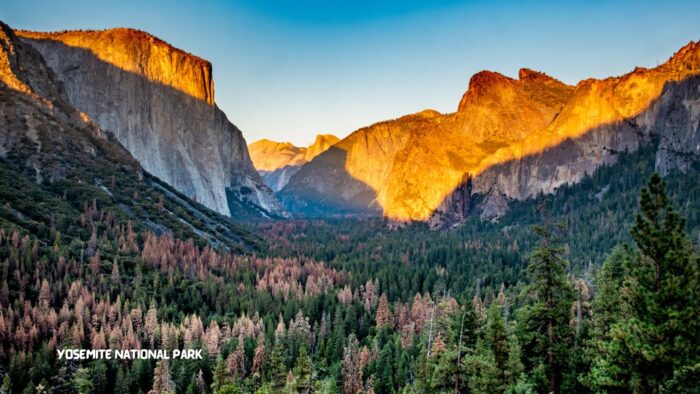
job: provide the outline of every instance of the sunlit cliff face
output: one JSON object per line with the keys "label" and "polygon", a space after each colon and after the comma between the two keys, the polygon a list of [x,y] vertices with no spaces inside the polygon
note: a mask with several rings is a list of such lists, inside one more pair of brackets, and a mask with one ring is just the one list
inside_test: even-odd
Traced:
{"label": "sunlit cliff face", "polygon": [[288,142],[277,142],[264,139],[254,142],[248,145],[251,158],[255,167],[259,171],[274,171],[289,166],[300,166],[324,152],[340,140],[338,137],[328,134],[318,134],[314,143],[308,147],[298,147]]}
{"label": "sunlit cliff face", "polygon": [[624,121],[643,112],[660,96],[665,83],[680,80],[700,72],[700,44],[692,43],[683,48],[666,63],[653,69],[637,69],[626,75],[599,80],[591,79],[582,81],[574,88],[541,73],[525,69],[521,70],[517,80],[487,70],[473,76],[455,114],[443,115],[429,111],[374,125],[357,131],[335,146],[346,151],[345,169],[351,176],[372,188],[376,194],[376,200],[386,217],[400,221],[429,219],[443,202],[464,180],[467,174],[475,177],[494,165],[520,159],[558,145],[567,139],[579,137],[604,125]]}
{"label": "sunlit cliff face", "polygon": [[209,62],[178,49],[163,41],[147,33],[132,29],[119,28],[101,31],[73,31],[49,33],[24,31],[16,32],[21,36],[36,39],[48,39],[61,42],[71,47],[82,48],[89,51],[99,59],[123,70],[145,78],[152,82],[158,83],[178,90],[190,96],[206,102],[210,105],[214,105],[214,89],[212,75],[212,67]]}
{"label": "sunlit cliff face", "polygon": [[603,125],[616,123],[635,117],[650,107],[652,103],[660,97],[664,86],[668,82],[681,80],[689,76],[700,73],[700,44],[691,42],[674,55],[669,61],[653,69],[638,68],[631,72],[622,76],[599,80],[589,79],[582,81],[577,85],[571,97],[555,119],[545,127],[527,135],[521,142],[502,148],[483,160],[474,173],[477,174],[492,165],[534,154],[560,143],[567,138],[577,138]]}
{"label": "sunlit cliff face", "polygon": [[144,169],[189,197],[224,215],[232,215],[250,208],[264,216],[285,215],[271,190],[265,186],[251,163],[245,142],[240,131],[215,104],[211,63],[172,46],[145,32],[120,28],[101,31],[74,31],[54,33],[17,32],[20,41],[36,49],[64,86],[68,103],[83,112],[102,129],[109,132],[137,159]]}

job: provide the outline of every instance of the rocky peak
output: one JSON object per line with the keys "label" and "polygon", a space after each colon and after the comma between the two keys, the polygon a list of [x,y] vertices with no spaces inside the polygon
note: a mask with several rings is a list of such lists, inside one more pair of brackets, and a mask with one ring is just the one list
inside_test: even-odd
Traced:
{"label": "rocky peak", "polygon": [[[700,45],[691,42],[665,64],[653,69],[638,69],[623,76],[580,81],[574,88],[543,73],[525,68],[520,70],[517,80],[492,71],[482,71],[474,75],[454,114],[409,115],[360,129],[336,144],[339,149],[334,157],[318,157],[305,166],[280,193],[292,209],[314,212],[308,208],[318,204],[331,213],[346,212],[348,206],[364,213],[380,212],[393,220],[429,220],[432,225],[455,221],[472,211],[470,193],[485,196],[477,209],[483,218],[493,220],[505,213],[509,199],[524,199],[543,193],[552,193],[558,186],[577,182],[600,166],[615,162],[616,152],[633,151],[648,142],[650,134],[661,135],[662,147],[666,152],[659,161],[667,167],[682,168],[689,164],[678,157],[700,156],[697,130],[698,84],[700,76]],[[470,182],[464,182],[465,174],[471,174]]]}
{"label": "rocky peak", "polygon": [[467,110],[468,106],[472,103],[477,102],[486,98],[497,99],[507,90],[511,89],[516,81],[499,73],[485,70],[473,75],[469,82],[468,87],[459,104],[458,108],[458,112],[463,112]]}
{"label": "rocky peak", "polygon": [[329,148],[340,140],[339,138],[333,135],[329,134],[320,134],[316,136],[315,142],[306,149],[304,156],[305,161],[310,161],[315,157],[329,149]]}
{"label": "rocky peak", "polygon": [[289,142],[279,142],[263,139],[252,143],[248,147],[254,167],[259,171],[273,171],[279,168],[289,165],[299,165],[303,164],[303,157],[307,148],[297,147]]}
{"label": "rocky peak", "polygon": [[17,31],[17,35],[35,40],[48,40],[57,41],[71,47],[87,50],[99,59],[123,70],[146,78],[151,81],[176,89],[214,106],[214,89],[211,63],[196,56],[177,48],[150,34],[139,30],[128,28],[114,28],[105,30],[94,30],[50,32]]}
{"label": "rocky peak", "polygon": [[700,41],[691,41],[676,52],[669,60],[666,64],[670,67],[679,71],[695,70],[700,69]]}
{"label": "rocky peak", "polygon": [[565,85],[560,81],[550,76],[545,73],[527,68],[521,68],[518,73],[518,77],[519,81],[526,82],[538,82],[555,84],[560,85]]}
{"label": "rocky peak", "polygon": [[[231,215],[250,209],[263,216],[285,215],[269,187],[265,186],[252,164],[241,132],[215,104],[211,63],[176,48],[149,34],[138,30],[118,28],[98,31],[70,31],[47,33],[23,31],[17,32],[20,44],[34,48],[63,87],[69,104],[84,113],[102,129],[112,133],[146,170],[189,197],[222,214]],[[31,67],[35,62],[28,60],[22,66]]]}
{"label": "rocky peak", "polygon": [[300,170],[302,166],[327,150],[337,142],[339,138],[330,134],[318,134],[313,144],[308,147],[299,147],[295,146],[289,142],[277,142],[264,139],[254,142],[249,145],[249,150],[253,163],[255,167],[261,175],[265,183],[276,192],[282,189],[288,182],[290,178]]}
{"label": "rocky peak", "polygon": [[13,89],[25,93],[30,93],[31,89],[22,81],[17,76],[18,67],[15,44],[14,33],[8,26],[1,22],[0,23],[0,79],[4,84]]}

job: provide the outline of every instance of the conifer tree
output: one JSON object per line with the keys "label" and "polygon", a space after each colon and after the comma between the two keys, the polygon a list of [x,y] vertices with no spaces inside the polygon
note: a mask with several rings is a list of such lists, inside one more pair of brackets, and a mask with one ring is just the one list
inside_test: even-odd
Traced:
{"label": "conifer tree", "polygon": [[612,339],[608,346],[611,351],[611,365],[627,368],[630,374],[627,389],[640,392],[660,392],[673,379],[674,371],[700,363],[700,320],[697,313],[700,307],[700,280],[698,276],[697,259],[693,252],[685,230],[685,221],[673,208],[665,191],[664,183],[658,174],[654,174],[640,194],[640,210],[631,233],[639,252],[635,259],[629,259],[626,265],[627,274],[621,300],[622,318],[612,325],[611,334]]}
{"label": "conifer tree", "polygon": [[213,391],[217,391],[223,387],[229,380],[229,375],[226,369],[226,364],[220,354],[216,360],[212,373],[213,377],[212,385],[211,387]]}
{"label": "conifer tree", "polygon": [[271,375],[272,382],[275,388],[279,389],[285,386],[288,372],[286,361],[286,354],[282,336],[278,336],[275,341],[270,357]]}
{"label": "conifer tree", "polygon": [[297,391],[300,393],[310,393],[312,386],[312,361],[308,353],[307,346],[305,345],[301,345],[298,352],[296,364],[294,369],[297,385]]}
{"label": "conifer tree", "polygon": [[503,317],[503,307],[497,302],[493,302],[489,308],[487,325],[486,330],[486,339],[491,348],[494,357],[495,365],[499,372],[498,379],[502,385],[498,389],[499,392],[504,392],[508,384],[509,343],[508,336]]}
{"label": "conifer tree", "polygon": [[85,394],[92,393],[94,388],[93,383],[91,379],[89,369],[85,368],[79,368],[73,373],[72,380],[73,386],[76,392],[80,394]]}
{"label": "conifer tree", "polygon": [[348,339],[348,344],[344,348],[342,364],[343,389],[343,393],[348,394],[354,394],[361,390],[363,385],[363,374],[358,346],[358,342],[354,334],[351,334]]}
{"label": "conifer tree", "polygon": [[395,368],[393,368],[395,356],[394,346],[392,341],[388,341],[382,348],[379,354],[376,366],[376,379],[374,382],[374,391],[378,394],[389,394],[393,392],[394,384],[393,372]]}
{"label": "conifer tree", "polygon": [[175,394],[175,388],[171,376],[169,368],[169,364],[167,359],[163,359],[158,361],[155,368],[154,373],[152,389],[150,390],[148,394]]}
{"label": "conifer tree", "polygon": [[616,247],[606,258],[596,277],[597,290],[593,302],[593,317],[591,338],[587,344],[587,351],[591,369],[579,379],[590,388],[597,391],[611,391],[620,390],[627,379],[626,374],[627,369],[622,365],[617,365],[612,362],[610,344],[611,338],[611,328],[614,323],[623,318],[621,303],[621,290],[626,274],[626,268],[629,264],[628,260],[634,257],[630,249],[623,247]]}
{"label": "conifer tree", "polygon": [[546,213],[543,213],[544,225],[534,227],[534,231],[540,238],[539,246],[531,254],[529,264],[526,270],[530,282],[524,291],[530,303],[522,308],[519,329],[523,347],[524,361],[528,370],[537,370],[546,382],[537,382],[540,390],[559,393],[562,379],[562,372],[568,364],[569,347],[573,338],[573,331],[569,325],[572,304],[574,299],[572,288],[566,277],[567,261],[562,257],[564,250],[556,236],[551,231],[548,225]]}

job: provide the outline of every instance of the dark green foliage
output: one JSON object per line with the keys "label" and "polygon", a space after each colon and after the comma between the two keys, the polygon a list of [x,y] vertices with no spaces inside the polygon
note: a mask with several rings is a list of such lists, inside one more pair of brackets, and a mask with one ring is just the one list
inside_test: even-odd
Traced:
{"label": "dark green foliage", "polygon": [[489,310],[486,332],[486,340],[490,347],[493,354],[495,366],[498,370],[499,387],[496,390],[503,393],[510,382],[509,375],[509,345],[508,336],[503,318],[503,307],[497,302],[493,302]]}
{"label": "dark green foliage", "polygon": [[693,252],[685,230],[685,221],[674,209],[665,193],[663,180],[655,174],[641,193],[640,202],[641,208],[631,232],[639,252],[624,261],[625,278],[621,299],[620,317],[611,325],[609,342],[605,344],[606,350],[602,368],[603,372],[623,382],[626,389],[638,392],[660,392],[665,387],[673,384],[674,373],[697,364],[700,359],[700,320],[697,315],[700,305],[700,282],[698,276],[697,257]]}
{"label": "dark green foliage", "polygon": [[568,264],[562,256],[564,251],[557,238],[546,225],[535,227],[534,231],[540,236],[540,245],[533,251],[526,271],[529,279],[529,285],[524,289],[529,303],[520,310],[520,331],[523,344],[523,353],[526,369],[543,371],[548,383],[546,387],[537,387],[542,392],[560,392],[563,371],[568,366],[570,348],[573,343],[573,332],[569,324],[571,316],[571,306],[574,299],[572,287],[566,276]]}
{"label": "dark green foliage", "polygon": [[[540,199],[512,203],[510,212],[497,223],[484,223],[473,217],[461,228],[437,233],[418,223],[390,231],[380,219],[330,219],[326,221],[283,221],[258,223],[259,235],[204,209],[147,174],[141,179],[130,169],[97,165],[98,177],[82,166],[76,176],[37,185],[31,174],[7,162],[0,162],[0,228],[5,231],[0,250],[0,302],[5,320],[14,324],[2,341],[0,372],[13,393],[32,392],[40,385],[56,392],[84,391],[146,393],[152,388],[156,361],[140,360],[129,362],[67,362],[57,360],[49,344],[53,330],[37,319],[26,324],[37,327],[36,341],[22,353],[16,334],[26,310],[34,317],[45,315],[41,300],[59,312],[72,284],[80,282],[89,293],[84,329],[116,318],[93,307],[100,303],[118,304],[121,317],[138,307],[143,312],[141,327],[152,304],[158,323],[178,325],[196,313],[204,327],[232,325],[244,316],[258,320],[262,331],[244,336],[240,363],[229,356],[240,346],[237,336],[222,342],[215,353],[204,352],[204,360],[170,360],[169,373],[177,393],[230,392],[335,392],[345,386],[344,350],[352,336],[358,384],[377,393],[413,392],[547,392],[553,379],[560,392],[628,391],[637,367],[646,368],[619,333],[630,328],[636,308],[664,311],[638,321],[650,322],[666,336],[679,334],[686,341],[662,346],[682,362],[659,368],[667,392],[692,392],[687,386],[699,376],[690,333],[698,319],[685,313],[697,303],[697,279],[688,270],[696,260],[680,219],[666,220],[667,210],[661,208],[660,231],[653,234],[653,219],[631,238],[628,231],[635,213],[635,199],[655,160],[651,151],[620,154],[618,164],[601,169],[578,185],[563,187],[548,198],[549,222],[564,221],[569,231],[556,243],[550,231],[540,231],[540,242],[527,228],[541,220],[536,210]],[[700,174],[695,167],[686,176],[671,174],[667,179],[670,197],[687,217],[692,239],[697,239],[699,186],[689,181]],[[676,273],[663,280],[680,288],[659,298],[646,284],[643,292],[620,292],[620,287],[643,281],[658,262],[647,255],[664,248],[678,250],[657,260]],[[66,319],[69,332],[57,346],[90,347],[94,332],[71,336],[76,314]],[[134,338],[144,348],[183,345],[184,334],[165,343],[160,330],[151,337]],[[380,328],[375,324],[380,295],[388,296]],[[310,323],[300,332],[293,333],[291,321],[299,314]],[[616,248],[611,254],[613,246],[635,240],[651,249]],[[368,280],[376,293],[373,303],[365,299]],[[171,231],[173,239],[152,234],[163,227]],[[204,338],[189,343],[195,349],[208,348]],[[122,246],[132,233],[137,251]],[[422,308],[412,309],[418,292],[425,302]],[[253,365],[256,354],[263,360],[254,375]],[[274,332],[281,315],[285,330]],[[657,316],[671,316],[664,327]],[[18,246],[10,246],[17,228]],[[552,322],[553,340],[548,336],[548,322]],[[105,341],[119,343],[107,333]],[[260,354],[256,345],[265,342]]]}

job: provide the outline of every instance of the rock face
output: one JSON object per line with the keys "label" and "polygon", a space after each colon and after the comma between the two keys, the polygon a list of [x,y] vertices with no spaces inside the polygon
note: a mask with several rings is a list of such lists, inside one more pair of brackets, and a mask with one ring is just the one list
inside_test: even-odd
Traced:
{"label": "rock face", "polygon": [[336,136],[328,134],[318,134],[314,143],[308,147],[297,147],[288,142],[276,142],[265,139],[260,140],[253,143],[248,146],[250,154],[253,164],[260,174],[266,184],[276,192],[282,189],[288,182],[291,177],[306,163],[327,150],[340,139]]}
{"label": "rock face", "polygon": [[63,85],[34,46],[18,38],[10,27],[0,22],[0,184],[0,204],[3,208],[3,223],[39,233],[43,232],[41,223],[77,223],[89,203],[104,213],[100,214],[116,222],[127,223],[135,229],[146,229],[156,234],[171,234],[175,237],[206,242],[214,247],[231,250],[247,249],[256,239],[230,219],[193,202],[161,181],[145,172],[137,160],[110,134],[101,129],[85,114],[68,103],[68,96]]}
{"label": "rock face", "polygon": [[357,131],[338,143],[330,150],[305,165],[279,194],[289,208],[306,213],[328,214],[341,213],[381,214],[396,221],[424,220],[437,228],[459,223],[468,215],[477,213],[485,220],[496,220],[507,211],[508,200],[520,200],[551,192],[561,185],[575,183],[601,166],[616,162],[618,152],[635,150],[653,141],[658,141],[657,168],[662,174],[673,168],[684,169],[700,156],[700,100],[700,43],[690,43],[664,64],[652,69],[637,69],[625,75],[601,80],[587,79],[574,86],[568,86],[540,72],[522,69],[517,80],[493,72],[483,71],[473,76],[456,112],[444,115],[429,111],[377,124]]}
{"label": "rock face", "polygon": [[186,195],[223,214],[235,216],[241,206],[256,210],[263,216],[274,216],[284,213],[280,205],[254,169],[241,133],[215,104],[211,63],[177,49],[149,34],[131,29],[112,29],[103,31],[76,31],[53,33],[17,32],[22,41],[35,47],[64,86],[69,103],[92,118],[101,128],[114,134],[117,139],[141,164],[147,170]]}
{"label": "rock face", "polygon": [[[653,69],[637,69],[625,75],[601,80],[590,79],[580,82],[556,119],[544,128],[529,135],[517,144],[503,148],[481,164],[482,169],[474,184],[474,192],[490,196],[498,195],[520,200],[552,192],[561,185],[575,183],[602,165],[615,163],[618,151],[634,151],[652,141],[658,141],[657,170],[664,173],[673,168],[684,169],[689,163],[698,159],[698,119],[700,90],[700,43],[690,43],[673,56],[668,62]],[[498,213],[485,208],[482,212],[483,217],[494,219],[498,217]]]}

